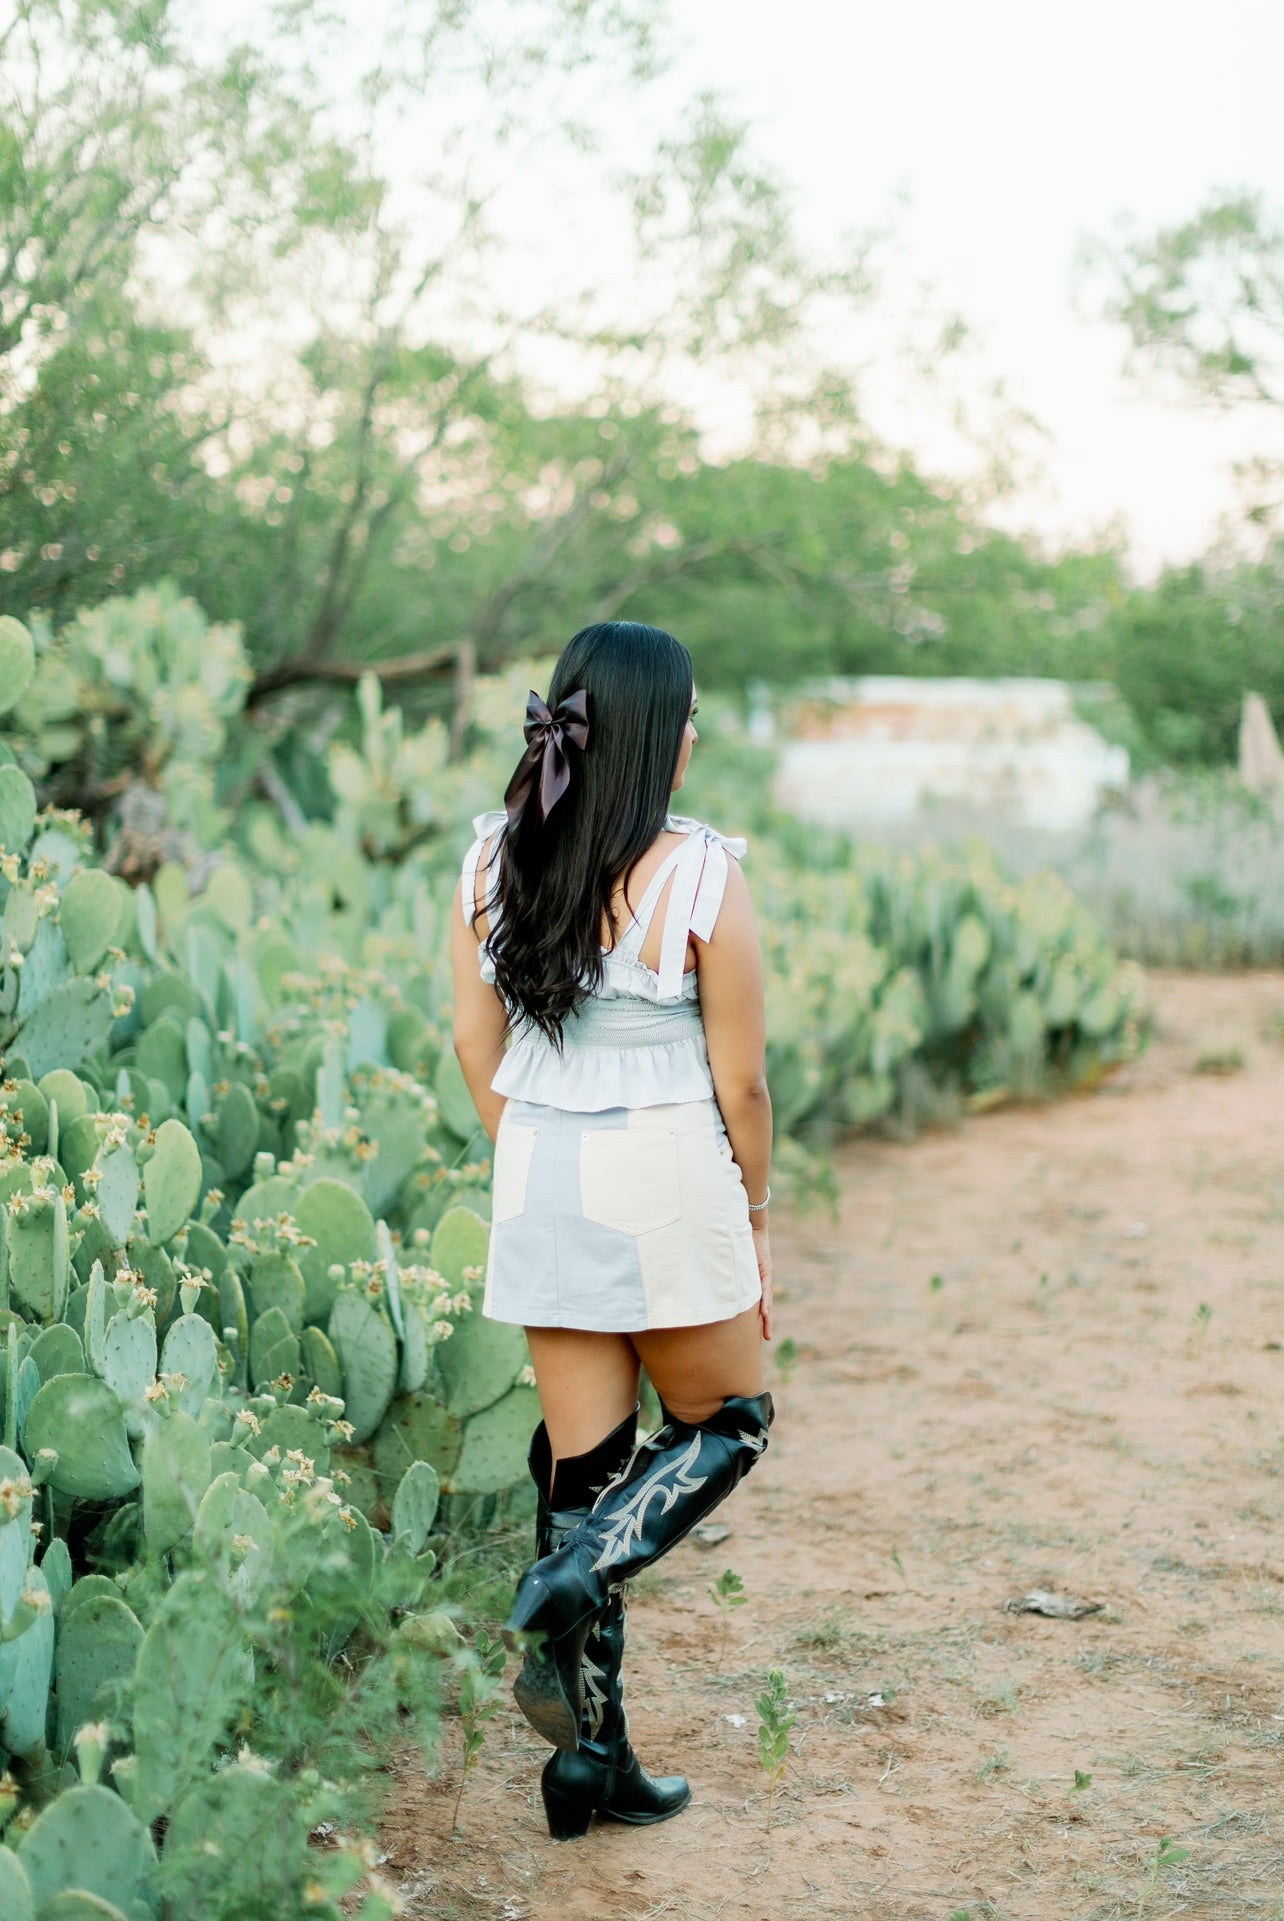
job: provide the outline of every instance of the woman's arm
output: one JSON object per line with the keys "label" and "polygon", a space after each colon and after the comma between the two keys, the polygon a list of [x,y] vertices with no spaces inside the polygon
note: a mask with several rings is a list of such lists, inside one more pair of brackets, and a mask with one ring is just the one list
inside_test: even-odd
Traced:
{"label": "woman's arm", "polygon": [[480,978],[477,935],[464,919],[461,881],[452,904],[452,954],[454,985],[454,1048],[471,1095],[488,1136],[494,1142],[505,1103],[504,1097],[493,1092],[490,1084],[503,1056],[507,1022],[503,1001],[494,987]]}
{"label": "woman's arm", "polygon": [[[751,1203],[761,1202],[767,1193],[772,1143],[772,1112],[765,1070],[765,1001],[761,948],[748,887],[736,861],[729,859],[726,890],[710,941],[695,941],[702,1010],[715,1091],[735,1158]],[[772,1266],[766,1208],[750,1215],[763,1290],[761,1312],[764,1338],[771,1339]]]}

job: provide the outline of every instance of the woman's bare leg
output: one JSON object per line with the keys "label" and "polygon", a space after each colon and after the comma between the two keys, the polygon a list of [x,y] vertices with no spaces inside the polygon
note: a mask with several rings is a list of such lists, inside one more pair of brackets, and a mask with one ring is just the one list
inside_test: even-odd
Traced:
{"label": "woman's bare leg", "polygon": [[624,1421],[637,1405],[639,1364],[630,1336],[572,1329],[531,1327],[526,1330],[542,1411],[554,1462],[587,1453]]}
{"label": "woman's bare leg", "polygon": [[669,1413],[689,1425],[710,1418],[728,1398],[755,1396],[763,1390],[763,1340],[758,1305],[731,1319],[706,1325],[637,1332],[628,1337]]}

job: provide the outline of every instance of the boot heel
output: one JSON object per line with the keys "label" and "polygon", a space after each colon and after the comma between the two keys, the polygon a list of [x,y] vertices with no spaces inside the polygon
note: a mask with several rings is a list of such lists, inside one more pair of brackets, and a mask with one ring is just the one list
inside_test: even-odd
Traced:
{"label": "boot heel", "polygon": [[542,1794],[550,1836],[555,1840],[580,1839],[587,1833],[594,1810],[592,1803],[582,1796],[571,1796],[544,1784]]}

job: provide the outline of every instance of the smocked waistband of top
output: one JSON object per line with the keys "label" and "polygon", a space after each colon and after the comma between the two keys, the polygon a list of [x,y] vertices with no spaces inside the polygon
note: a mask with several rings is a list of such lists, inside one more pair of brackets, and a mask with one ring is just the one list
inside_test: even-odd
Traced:
{"label": "smocked waistband of top", "polygon": [[621,998],[612,1000],[590,999],[562,1027],[565,1047],[624,1049],[662,1047],[703,1036],[703,1020],[698,1000],[657,1004]]}

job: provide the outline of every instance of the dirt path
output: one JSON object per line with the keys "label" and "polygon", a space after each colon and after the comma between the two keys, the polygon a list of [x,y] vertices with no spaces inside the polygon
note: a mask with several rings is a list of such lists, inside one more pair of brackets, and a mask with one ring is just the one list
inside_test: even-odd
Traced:
{"label": "dirt path", "polygon": [[[843,1153],[841,1221],[802,1219],[778,1234],[783,1329],[801,1349],[766,1460],[723,1511],[731,1536],[713,1549],[688,1542],[641,1584],[633,1602],[630,1700],[635,1744],[651,1767],[686,1770],[697,1797],[689,1813],[656,1831],[597,1825],[580,1845],[547,1840],[535,1791],[544,1751],[519,1719],[500,1718],[451,1839],[452,1728],[436,1784],[407,1768],[384,1839],[410,1915],[501,1921],[779,1921],[780,1917],[860,1917],[860,1921],[1100,1921],[1126,1916],[1284,1917],[1284,1456],[1284,976],[1156,980],[1163,1035],[1146,1060],[1102,1095],[993,1116],[907,1146],[862,1143]],[[753,1699],[771,1665],[783,1667],[798,1715],[792,1760],[768,1834]],[[1004,1603],[1040,1585],[1105,1605],[1081,1621],[1004,1612]],[[724,1663],[708,1584],[728,1564],[743,1577],[750,1601],[734,1616]],[[1226,1078],[1193,1071],[1198,1058],[1240,1046],[1247,1066]],[[1163,1836],[1189,1857],[1155,1869]]]}

